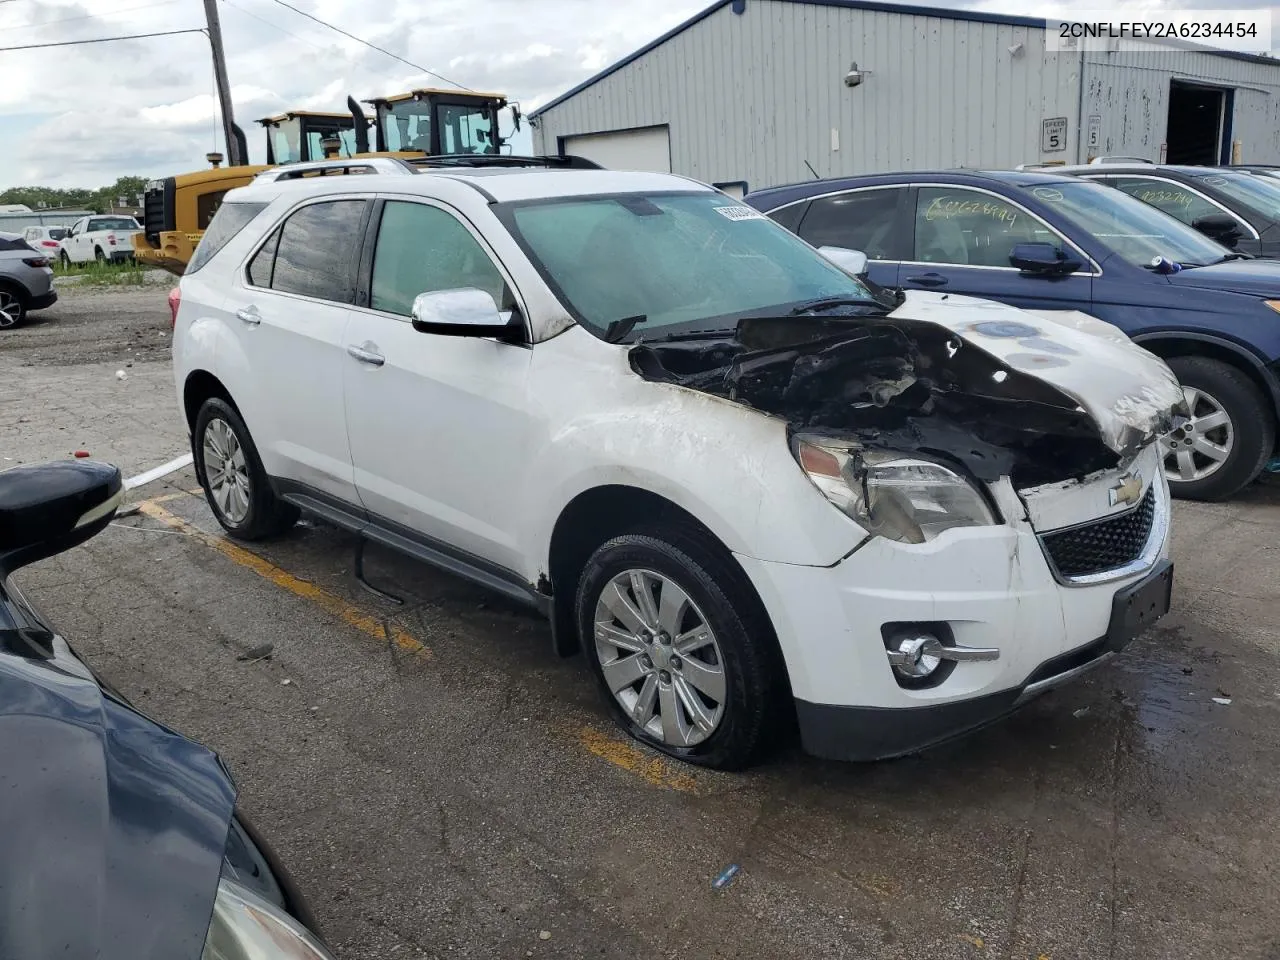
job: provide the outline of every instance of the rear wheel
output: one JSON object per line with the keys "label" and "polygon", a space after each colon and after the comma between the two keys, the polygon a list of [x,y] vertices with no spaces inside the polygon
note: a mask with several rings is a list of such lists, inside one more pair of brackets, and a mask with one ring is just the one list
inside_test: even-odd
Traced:
{"label": "rear wheel", "polygon": [[0,286],[0,330],[15,327],[22,323],[26,315],[26,298],[21,292],[8,287]]}
{"label": "rear wheel", "polygon": [[104,252],[101,248],[95,248],[95,258],[98,263],[104,263],[106,260],[106,256]]}
{"label": "rear wheel", "polygon": [[1180,498],[1214,501],[1228,499],[1256,477],[1275,447],[1275,418],[1269,404],[1251,380],[1238,369],[1220,361],[1202,357],[1172,357],[1167,364],[1181,382],[1192,419],[1161,442],[1171,493]]}
{"label": "rear wheel", "polygon": [[675,530],[656,530],[614,537],[596,550],[586,565],[577,590],[576,615],[588,662],[615,720],[634,737],[675,758],[710,767],[735,770],[753,762],[782,723],[781,701],[774,655],[776,644],[766,616],[730,557],[703,540]]}
{"label": "rear wheel", "polygon": [[230,535],[243,540],[257,540],[279,534],[293,525],[299,517],[298,508],[276,497],[246,426],[237,411],[223,399],[214,397],[205,401],[196,418],[193,444],[199,474],[210,506],[217,520]]}

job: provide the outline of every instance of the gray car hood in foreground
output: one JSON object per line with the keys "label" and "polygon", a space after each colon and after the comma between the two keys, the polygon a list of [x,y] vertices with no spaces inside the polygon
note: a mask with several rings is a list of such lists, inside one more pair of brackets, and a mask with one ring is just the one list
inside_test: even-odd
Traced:
{"label": "gray car hood in foreground", "polygon": [[0,651],[0,960],[197,960],[201,955],[214,901],[235,799],[235,787],[215,754],[153,722],[105,693],[58,639],[53,660],[27,658]]}

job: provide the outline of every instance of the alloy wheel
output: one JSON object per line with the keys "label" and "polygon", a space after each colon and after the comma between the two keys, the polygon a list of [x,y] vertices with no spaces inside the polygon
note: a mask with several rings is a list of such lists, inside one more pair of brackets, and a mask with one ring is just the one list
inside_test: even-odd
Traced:
{"label": "alloy wheel", "polygon": [[699,607],[678,584],[665,575],[646,569],[628,569],[613,577],[602,590],[594,614],[595,652],[608,688],[634,723],[653,737],[672,747],[689,747],[702,743],[716,731],[723,717],[727,696],[724,660],[716,636]]}
{"label": "alloy wheel", "polygon": [[1173,483],[1199,481],[1211,475],[1221,468],[1231,454],[1234,444],[1234,430],[1229,414],[1216,398],[1201,390],[1184,385],[1183,391],[1191,418],[1179,428],[1160,441],[1169,480]]}
{"label": "alloy wheel", "polygon": [[232,524],[241,524],[248,515],[251,501],[251,484],[245,452],[231,426],[223,419],[216,417],[208,422],[204,433],[203,448],[204,468],[209,491],[222,514]]}
{"label": "alloy wheel", "polygon": [[5,290],[0,290],[0,328],[6,328],[14,326],[22,320],[24,309],[21,301],[15,294]]}

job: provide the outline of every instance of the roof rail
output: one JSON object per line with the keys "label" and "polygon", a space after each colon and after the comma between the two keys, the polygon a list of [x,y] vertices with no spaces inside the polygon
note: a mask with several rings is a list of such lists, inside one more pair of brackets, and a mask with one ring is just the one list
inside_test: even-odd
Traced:
{"label": "roof rail", "polygon": [[372,157],[368,158],[348,158],[301,162],[278,166],[264,171],[255,177],[255,182],[278,182],[318,176],[376,174],[414,175],[417,171],[400,159],[388,157]]}
{"label": "roof rail", "polygon": [[437,167],[442,168],[465,167],[539,167],[557,169],[602,169],[600,165],[583,157],[572,155],[548,155],[530,156],[495,154],[444,154],[424,156],[419,158],[409,158],[405,162],[416,167]]}
{"label": "roof rail", "polygon": [[1089,161],[1089,165],[1121,164],[1132,163],[1155,165],[1154,161],[1144,158],[1125,156],[1098,156]]}

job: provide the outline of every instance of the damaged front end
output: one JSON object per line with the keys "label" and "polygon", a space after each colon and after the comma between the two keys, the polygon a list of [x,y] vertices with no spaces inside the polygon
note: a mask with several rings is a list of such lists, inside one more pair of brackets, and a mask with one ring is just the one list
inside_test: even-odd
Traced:
{"label": "damaged front end", "polygon": [[[991,508],[964,480],[964,475],[989,483],[1008,477],[1016,489],[1075,479],[1123,465],[1175,425],[1185,411],[1181,387],[1166,366],[1113,327],[1082,314],[1036,314],[970,298],[911,293],[893,312],[854,309],[843,314],[744,319],[723,335],[638,343],[630,352],[632,368],[647,380],[677,384],[745,404],[789,421],[800,464],[821,488],[825,477],[842,479],[844,493],[823,488],[825,494],[870,531],[916,543],[951,525],[992,523]],[[937,506],[937,526],[929,528],[930,504],[918,502],[921,488]],[[910,510],[896,510],[894,496],[914,496]]]}

